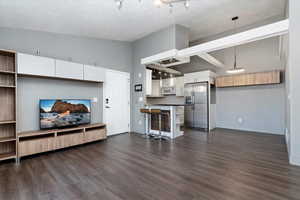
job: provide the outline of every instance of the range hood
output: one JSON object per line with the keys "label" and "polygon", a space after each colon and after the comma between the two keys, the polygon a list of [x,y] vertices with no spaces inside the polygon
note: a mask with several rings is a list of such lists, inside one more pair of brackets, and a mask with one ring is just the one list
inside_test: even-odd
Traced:
{"label": "range hood", "polygon": [[182,57],[178,56],[178,50],[176,49],[172,49],[149,57],[145,58],[144,58],[141,60],[141,64],[146,65],[156,65],[160,67],[169,67],[178,65],[191,62],[190,61],[190,57]]}

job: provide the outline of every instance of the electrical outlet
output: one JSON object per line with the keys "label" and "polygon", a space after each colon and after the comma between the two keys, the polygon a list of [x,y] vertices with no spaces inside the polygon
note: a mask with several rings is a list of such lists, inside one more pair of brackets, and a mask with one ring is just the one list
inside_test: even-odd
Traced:
{"label": "electrical outlet", "polygon": [[142,121],[140,120],[138,121],[139,125],[142,125]]}
{"label": "electrical outlet", "polygon": [[143,97],[139,97],[139,102],[143,102]]}
{"label": "electrical outlet", "polygon": [[238,120],[237,120],[239,124],[242,124],[244,120],[243,119],[242,117],[238,117]]}

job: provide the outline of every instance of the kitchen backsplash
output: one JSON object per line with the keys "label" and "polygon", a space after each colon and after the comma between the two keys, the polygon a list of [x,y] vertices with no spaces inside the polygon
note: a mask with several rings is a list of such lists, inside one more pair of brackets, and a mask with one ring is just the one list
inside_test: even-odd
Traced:
{"label": "kitchen backsplash", "polygon": [[167,97],[159,98],[147,98],[147,104],[184,104],[184,97],[170,96],[165,96]]}

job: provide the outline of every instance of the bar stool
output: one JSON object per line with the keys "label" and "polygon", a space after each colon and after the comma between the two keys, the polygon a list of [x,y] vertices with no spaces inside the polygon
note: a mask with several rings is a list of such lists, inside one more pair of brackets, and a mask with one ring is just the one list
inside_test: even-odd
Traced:
{"label": "bar stool", "polygon": [[158,120],[159,126],[158,128],[159,134],[154,137],[154,139],[159,140],[168,140],[170,139],[166,136],[163,136],[162,133],[162,116],[167,114],[168,116],[168,113],[161,112],[163,111],[159,109],[151,109],[151,114],[158,115]]}
{"label": "bar stool", "polygon": [[[150,109],[142,108],[143,109],[139,109],[141,110],[139,111],[145,115],[145,120],[147,125],[146,130],[146,135],[145,133],[147,139],[148,138],[150,137],[150,133],[149,122],[151,120],[149,120],[151,116]],[[147,115],[149,115],[148,117],[147,119]]]}
{"label": "bar stool", "polygon": [[[147,126],[146,131],[146,138],[154,137],[154,139],[159,140],[168,140],[169,138],[167,137],[162,135],[162,115],[166,114],[164,113],[159,109],[148,109],[142,108],[144,109],[140,109],[140,112],[145,114],[146,119],[148,114],[148,120],[146,120]],[[150,122],[152,121],[150,120],[152,115],[157,115],[158,117],[158,122],[159,126],[158,128],[159,134],[151,134],[150,132],[151,126]]]}
{"label": "bar stool", "polygon": [[[170,120],[170,113],[168,112],[161,112],[160,115],[161,118],[164,114],[165,115],[168,117],[166,118]],[[169,140],[170,138],[170,137],[162,135],[161,136],[161,140]]]}
{"label": "bar stool", "polygon": [[156,115],[158,116],[158,120],[159,126],[158,128],[159,134],[154,136],[154,139],[160,140],[162,139],[161,128],[162,130],[161,125],[161,115],[162,113],[160,109],[151,109],[150,112],[151,115]]}

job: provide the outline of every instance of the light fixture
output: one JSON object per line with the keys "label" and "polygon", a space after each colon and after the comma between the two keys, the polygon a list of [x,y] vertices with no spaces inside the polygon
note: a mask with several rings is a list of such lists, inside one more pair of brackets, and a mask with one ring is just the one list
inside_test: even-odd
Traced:
{"label": "light fixture", "polygon": [[[236,51],[237,47],[235,45],[234,48],[234,64],[233,68],[226,71],[228,73],[232,74],[241,73],[245,71],[245,69],[243,68],[237,67],[237,57],[236,53],[237,55]],[[235,33],[236,31],[236,21],[240,18],[237,16],[235,17],[233,17],[232,20],[234,23]]]}
{"label": "light fixture", "polygon": [[[153,0],[154,5],[157,7],[161,7],[163,5],[167,5],[169,8],[169,12],[172,13],[173,11],[173,4],[178,3],[182,3],[182,1],[184,6],[187,10],[190,6],[190,2],[189,1],[191,0]],[[124,0],[115,0],[117,6],[119,10],[122,8]],[[137,1],[141,2],[141,0],[139,0]]]}
{"label": "light fixture", "polygon": [[157,7],[163,6],[161,5],[163,4],[161,0],[154,0],[154,5]]}
{"label": "light fixture", "polygon": [[189,2],[189,0],[185,0],[187,1],[184,1],[184,5],[186,9],[188,9],[190,5]]}
{"label": "light fixture", "polygon": [[122,8],[123,4],[123,0],[115,0],[115,4],[116,3],[118,9],[120,10]]}

